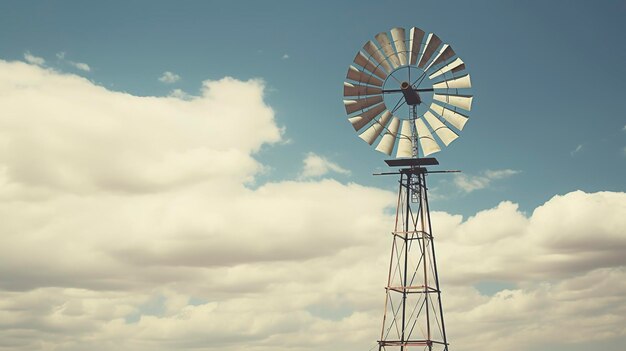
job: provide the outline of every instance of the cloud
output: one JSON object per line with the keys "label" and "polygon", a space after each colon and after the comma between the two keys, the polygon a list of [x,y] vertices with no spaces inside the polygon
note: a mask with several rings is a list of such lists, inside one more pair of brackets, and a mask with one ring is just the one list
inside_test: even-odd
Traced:
{"label": "cloud", "polygon": [[64,52],[58,52],[56,55],[57,59],[68,64],[73,67],[77,69],[82,71],[89,72],[91,71],[91,67],[88,64],[80,62],[71,61],[66,59],[66,53]]}
{"label": "cloud", "polygon": [[488,187],[494,180],[498,180],[507,178],[513,175],[520,173],[520,171],[508,169],[501,170],[489,170],[485,171],[482,175],[472,176],[464,174],[459,174],[455,176],[454,181],[455,185],[460,189],[468,193],[477,190],[483,189]]}
{"label": "cloud", "polygon": [[289,59],[291,57],[287,54],[284,54],[282,57],[283,60]]}
{"label": "cloud", "polygon": [[90,72],[91,70],[90,66],[89,65],[85,63],[79,62],[68,61],[71,65],[78,69],[86,72]]}
{"label": "cloud", "polygon": [[191,99],[192,97],[191,95],[180,89],[173,89],[169,94],[169,96],[185,100]]}
{"label": "cloud", "polygon": [[[280,143],[283,137],[264,98],[264,83],[259,80],[241,81],[231,78],[204,82],[200,93],[185,100],[174,97],[142,97],[111,91],[76,75],[59,73],[23,63],[0,61],[0,135],[0,341],[12,350],[30,350],[45,347],[61,350],[241,350],[335,350],[340,348],[369,349],[380,334],[381,313],[394,217],[388,210],[395,205],[396,193],[356,184],[342,184],[332,179],[270,182],[251,189],[244,185],[263,168],[254,156],[261,146]],[[484,345],[516,351],[586,346],[589,341],[620,350],[626,338],[622,328],[626,324],[625,193],[577,191],[554,197],[528,215],[508,200],[468,218],[443,212],[432,212],[449,341],[469,351],[484,349]],[[509,287],[487,296],[474,287],[487,281],[503,281]],[[481,176],[501,180],[515,170],[487,171]],[[567,342],[559,343],[561,335],[569,335]],[[242,95],[249,104],[238,104]]]}
{"label": "cloud", "polygon": [[24,53],[24,58],[27,62],[35,65],[42,66],[45,64],[45,60],[43,58],[32,55],[31,53],[27,51],[27,52]]}
{"label": "cloud", "polygon": [[177,74],[173,73],[169,71],[165,71],[162,75],[162,76],[158,78],[159,81],[165,83],[169,84],[174,83],[180,80],[182,78]]}
{"label": "cloud", "polygon": [[337,164],[330,161],[325,158],[318,155],[314,153],[308,153],[306,157],[303,161],[303,168],[299,175],[301,179],[309,178],[313,178],[320,177],[329,173],[329,172],[333,172],[346,175],[350,174],[349,170],[343,168]]}

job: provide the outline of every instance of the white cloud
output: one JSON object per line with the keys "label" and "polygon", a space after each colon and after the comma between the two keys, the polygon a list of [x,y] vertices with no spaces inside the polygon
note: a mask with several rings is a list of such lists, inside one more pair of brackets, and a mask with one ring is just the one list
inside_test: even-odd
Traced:
{"label": "white cloud", "polygon": [[346,175],[350,174],[349,170],[343,168],[337,164],[332,162],[325,158],[316,154],[311,152],[307,154],[306,158],[303,161],[303,168],[300,174],[300,178],[311,178],[320,177],[329,173],[329,172],[333,172]]}
{"label": "white cloud", "polygon": [[283,60],[289,59],[291,57],[287,54],[284,54],[282,57]]}
{"label": "white cloud", "polygon": [[78,69],[86,72],[90,72],[91,70],[90,66],[89,65],[85,63],[79,62],[68,61],[71,65]]}
{"label": "white cloud", "polygon": [[27,62],[35,65],[42,66],[45,64],[45,60],[43,58],[32,55],[31,53],[27,51],[28,52],[24,53],[24,58]]}
{"label": "white cloud", "polygon": [[483,189],[488,187],[494,180],[498,180],[507,178],[513,175],[520,173],[520,171],[508,169],[504,169],[502,170],[489,170],[485,171],[482,175],[478,175],[474,176],[463,174],[459,174],[455,176],[454,181],[455,185],[460,189],[468,193],[477,190]]}
{"label": "white cloud", "polygon": [[64,52],[58,52],[56,55],[57,59],[61,61],[65,62],[75,68],[82,71],[89,72],[91,71],[91,67],[87,64],[82,62],[77,62],[69,60],[66,59],[66,53]]}
{"label": "white cloud", "polygon": [[573,156],[577,153],[581,151],[583,149],[583,145],[581,144],[579,144],[575,149],[571,151],[571,155]]}
{"label": "white cloud", "polygon": [[177,74],[173,73],[169,71],[165,71],[162,75],[162,76],[158,78],[159,81],[165,83],[169,84],[174,83],[180,80],[182,78]]}
{"label": "white cloud", "polygon": [[180,89],[173,89],[169,94],[169,96],[174,97],[185,100],[191,99],[192,97],[191,95]]}
{"label": "white cloud", "polygon": [[[230,78],[205,82],[200,94],[184,101],[176,97],[139,97],[105,89],[75,75],[62,74],[31,65],[0,61],[0,109],[0,148],[0,340],[12,350],[52,349],[63,350],[238,350],[243,347],[252,351],[370,349],[379,334],[393,218],[387,209],[395,204],[395,194],[379,189],[329,180],[276,182],[249,189],[244,183],[263,168],[253,157],[261,145],[281,142],[281,134],[272,110],[263,100],[264,85],[260,80],[240,81]],[[528,215],[507,201],[467,219],[443,212],[432,212],[449,341],[469,351],[482,350],[488,341],[490,347],[521,351],[585,345],[586,340],[622,347],[626,322],[626,233],[626,194],[610,192],[586,193],[578,191],[554,197]],[[505,281],[514,287],[491,296],[481,295],[473,285],[490,280]],[[485,171],[484,178],[503,179],[515,170]],[[568,335],[568,344],[557,345],[561,335]],[[239,104],[242,94],[249,104]]]}

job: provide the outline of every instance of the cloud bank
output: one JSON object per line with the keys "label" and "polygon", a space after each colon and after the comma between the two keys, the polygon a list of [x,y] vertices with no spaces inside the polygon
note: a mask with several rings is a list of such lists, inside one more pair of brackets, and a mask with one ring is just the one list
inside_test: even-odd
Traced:
{"label": "cloud bank", "polygon": [[[271,107],[263,101],[264,84],[259,80],[241,81],[230,78],[205,82],[199,96],[140,97],[105,89],[75,75],[64,74],[22,62],[0,62],[0,228],[0,350],[241,350],[305,350],[370,349],[380,331],[392,218],[395,194],[378,189],[331,180],[273,182],[251,189],[245,186],[264,167],[253,157],[261,147],[282,141]],[[529,214],[521,213],[516,204],[507,201],[468,218],[442,212],[433,213],[447,326],[455,350],[482,350],[486,346],[511,350],[536,350],[568,334],[567,343],[608,342],[618,346],[626,337],[626,262],[622,253],[626,250],[626,194],[609,192],[587,193],[577,191],[552,198]],[[510,287],[489,295],[479,292],[478,283],[504,282]],[[333,170],[327,160],[311,169]],[[483,174],[492,180],[511,174]],[[241,107],[242,95],[249,104]]]}

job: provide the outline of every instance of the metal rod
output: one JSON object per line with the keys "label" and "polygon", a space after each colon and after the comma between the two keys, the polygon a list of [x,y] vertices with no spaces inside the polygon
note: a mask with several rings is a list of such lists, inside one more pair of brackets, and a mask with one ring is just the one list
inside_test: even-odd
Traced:
{"label": "metal rod", "polygon": [[[415,88],[412,90],[419,92],[430,92],[434,91],[434,88]],[[386,89],[382,90],[382,93],[400,93],[403,91],[400,89]]]}
{"label": "metal rod", "polygon": [[[430,216],[428,202],[427,192],[424,193],[426,206],[427,206],[426,211],[428,218],[428,230],[430,235],[431,253],[432,251],[434,274],[439,306],[439,310],[441,319],[441,327],[442,331],[443,343],[445,346],[444,350],[447,351],[448,349],[448,345],[445,327],[443,310],[442,306],[441,297],[441,290],[439,284],[438,271],[436,261],[435,251],[434,240],[432,233],[432,229]],[[424,185],[426,188],[426,182],[424,176]]]}
{"label": "metal rod", "polygon": [[[427,207],[423,204],[424,198],[424,194],[425,190],[424,181],[425,175],[422,173],[418,175],[419,202],[420,208],[420,215],[419,213],[421,228],[423,231],[425,228],[424,219],[424,215],[426,211]],[[422,253],[424,256],[423,270],[424,276],[424,292],[426,293],[428,290],[428,261],[426,258],[427,253],[426,250],[426,242],[427,238],[425,235],[421,242],[422,246]],[[430,341],[431,339],[429,304],[429,295],[425,293],[426,313],[427,341]],[[429,351],[433,347],[428,343]]]}
{"label": "metal rod", "polygon": [[[404,240],[404,253],[403,294],[402,322],[402,330],[401,341],[404,342],[405,338],[405,334],[406,324],[405,320],[406,316],[406,305],[407,291],[406,291],[408,272],[408,235],[405,235]],[[406,197],[405,199],[406,203],[405,222],[404,229],[408,234],[409,228],[409,218],[411,194],[411,175],[407,173],[406,182]],[[401,346],[401,351],[404,351],[404,346],[405,345]]]}

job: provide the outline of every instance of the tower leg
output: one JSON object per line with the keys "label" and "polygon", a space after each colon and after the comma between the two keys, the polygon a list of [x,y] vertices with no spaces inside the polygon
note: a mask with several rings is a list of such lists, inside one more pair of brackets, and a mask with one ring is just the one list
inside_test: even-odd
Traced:
{"label": "tower leg", "polygon": [[395,225],[393,235],[389,272],[386,289],[385,309],[379,346],[379,350],[398,349],[402,351],[412,349],[447,351],[448,347],[445,329],[438,276],[428,202],[426,182],[426,170],[420,166],[401,170]]}

